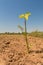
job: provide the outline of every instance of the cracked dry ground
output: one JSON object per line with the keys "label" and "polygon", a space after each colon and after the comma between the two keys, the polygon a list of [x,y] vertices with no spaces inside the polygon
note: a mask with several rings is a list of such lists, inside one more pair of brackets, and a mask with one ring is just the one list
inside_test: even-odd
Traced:
{"label": "cracked dry ground", "polygon": [[0,65],[43,65],[43,38],[34,37],[28,36],[28,41],[29,45],[32,44],[32,46],[30,48],[30,53],[28,55],[27,50],[25,39],[23,35],[0,35]]}

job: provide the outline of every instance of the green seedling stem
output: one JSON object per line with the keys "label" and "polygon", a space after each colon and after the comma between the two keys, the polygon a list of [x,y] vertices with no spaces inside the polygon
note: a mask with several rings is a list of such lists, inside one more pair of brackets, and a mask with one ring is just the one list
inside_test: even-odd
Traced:
{"label": "green seedling stem", "polygon": [[29,43],[28,45],[27,33],[26,23],[26,19],[24,23],[25,25],[25,39],[27,48],[28,54],[29,52],[29,45],[28,47]]}

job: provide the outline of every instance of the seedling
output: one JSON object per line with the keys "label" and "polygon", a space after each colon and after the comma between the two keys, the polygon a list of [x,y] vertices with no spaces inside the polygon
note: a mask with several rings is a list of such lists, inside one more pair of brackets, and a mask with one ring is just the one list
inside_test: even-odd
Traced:
{"label": "seedling", "polygon": [[27,33],[26,22],[28,19],[28,17],[32,14],[29,12],[24,13],[26,14],[22,14],[18,17],[20,18],[24,18],[25,30],[25,37],[27,48],[28,54],[29,52],[29,47],[27,37]]}

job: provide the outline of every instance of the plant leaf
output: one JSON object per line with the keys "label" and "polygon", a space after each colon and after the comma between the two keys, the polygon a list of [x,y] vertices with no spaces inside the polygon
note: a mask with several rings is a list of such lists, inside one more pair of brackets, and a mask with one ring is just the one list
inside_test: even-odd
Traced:
{"label": "plant leaf", "polygon": [[28,20],[28,17],[32,14],[29,12],[24,13],[26,14],[22,14],[18,17],[21,18],[23,18],[27,20]]}
{"label": "plant leaf", "polygon": [[24,30],[22,26],[18,25],[18,27],[23,33],[23,29]]}

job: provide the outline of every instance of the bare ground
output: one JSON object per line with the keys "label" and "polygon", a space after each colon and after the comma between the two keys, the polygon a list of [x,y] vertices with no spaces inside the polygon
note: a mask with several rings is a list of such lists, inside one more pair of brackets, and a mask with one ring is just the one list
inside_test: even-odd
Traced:
{"label": "bare ground", "polygon": [[20,35],[0,35],[0,65],[43,65],[43,38],[34,37],[28,36],[28,43],[30,47],[29,51],[31,52],[29,53],[27,53],[27,49],[25,40],[24,36]]}

